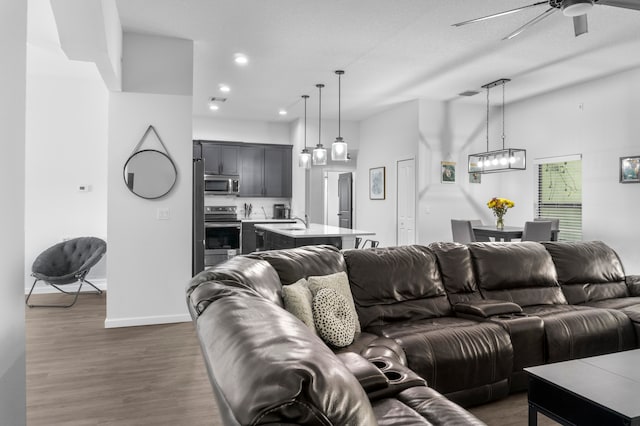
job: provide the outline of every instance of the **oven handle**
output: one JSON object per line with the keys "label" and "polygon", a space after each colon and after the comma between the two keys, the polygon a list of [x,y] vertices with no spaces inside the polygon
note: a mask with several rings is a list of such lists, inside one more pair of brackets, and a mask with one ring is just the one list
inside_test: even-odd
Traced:
{"label": "oven handle", "polygon": [[213,223],[209,223],[205,222],[205,228],[230,228],[241,229],[241,225],[239,224],[233,224]]}

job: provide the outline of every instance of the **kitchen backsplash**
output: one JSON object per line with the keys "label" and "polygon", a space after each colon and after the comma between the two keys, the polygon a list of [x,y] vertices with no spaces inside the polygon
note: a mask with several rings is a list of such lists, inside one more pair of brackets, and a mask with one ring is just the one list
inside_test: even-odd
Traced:
{"label": "kitchen backsplash", "polygon": [[[274,213],[273,204],[285,204],[285,206],[290,206],[291,202],[290,198],[254,198],[212,195],[206,195],[204,200],[205,206],[222,206],[235,205],[237,208],[237,213],[239,218],[258,219],[272,219]],[[251,213],[249,217],[245,216],[245,204],[251,205]]]}

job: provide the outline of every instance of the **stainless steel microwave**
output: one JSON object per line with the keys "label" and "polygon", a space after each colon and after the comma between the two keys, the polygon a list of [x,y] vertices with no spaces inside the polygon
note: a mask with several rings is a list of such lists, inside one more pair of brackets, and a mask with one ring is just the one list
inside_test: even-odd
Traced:
{"label": "stainless steel microwave", "polygon": [[239,195],[239,176],[233,175],[234,176],[224,175],[208,175],[204,174],[204,193],[208,195]]}

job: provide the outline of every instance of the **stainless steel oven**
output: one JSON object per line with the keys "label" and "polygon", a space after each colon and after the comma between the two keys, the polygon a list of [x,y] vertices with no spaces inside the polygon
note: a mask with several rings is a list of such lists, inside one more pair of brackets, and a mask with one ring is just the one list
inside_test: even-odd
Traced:
{"label": "stainless steel oven", "polygon": [[204,215],[204,266],[206,267],[215,265],[241,253],[241,222],[237,217],[236,206],[205,206]]}

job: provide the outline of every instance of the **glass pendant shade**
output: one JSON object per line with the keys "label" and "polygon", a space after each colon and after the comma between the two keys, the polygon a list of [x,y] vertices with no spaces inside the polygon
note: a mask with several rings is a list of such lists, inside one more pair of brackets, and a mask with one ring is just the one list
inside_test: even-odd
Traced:
{"label": "glass pendant shade", "polygon": [[347,147],[347,143],[345,143],[341,137],[338,137],[334,143],[333,141],[331,152],[331,157],[333,161],[347,161],[347,153],[348,155]]}
{"label": "glass pendant shade", "polygon": [[299,155],[299,159],[298,163],[299,167],[305,168],[306,169],[310,169],[311,167],[311,155],[308,150],[305,147]]}
{"label": "glass pendant shade", "polygon": [[319,144],[315,147],[313,151],[313,155],[312,159],[313,165],[326,165],[327,163],[327,151],[323,146],[322,144]]}
{"label": "glass pendant shade", "polygon": [[526,150],[522,149],[503,149],[494,151],[478,153],[469,155],[468,160],[468,169],[469,173],[491,173],[508,171],[513,170],[526,170]]}

